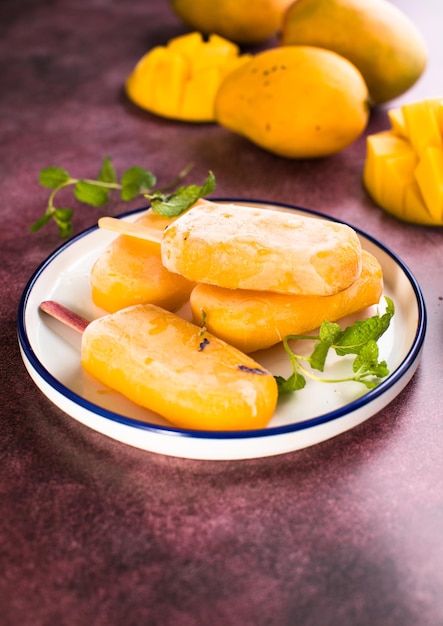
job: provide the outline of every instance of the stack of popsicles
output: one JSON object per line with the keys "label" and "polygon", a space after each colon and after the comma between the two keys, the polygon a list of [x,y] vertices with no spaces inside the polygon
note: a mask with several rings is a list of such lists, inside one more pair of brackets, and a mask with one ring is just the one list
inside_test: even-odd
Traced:
{"label": "stack of popsicles", "polygon": [[[146,271],[143,281],[159,294],[168,291],[163,285],[173,278],[189,281],[177,288],[181,303],[189,298],[194,322],[198,325],[204,324],[209,331],[246,353],[268,348],[279,342],[288,334],[301,334],[316,328],[324,320],[335,321],[379,302],[383,287],[382,271],[376,257],[362,249],[357,233],[347,225],[285,211],[267,210],[248,206],[219,204],[203,201],[176,220],[170,220],[147,214],[145,223],[132,224],[111,218],[100,220],[101,227],[127,233],[116,239],[91,272],[94,300],[109,312],[117,309],[112,294],[113,284],[126,285],[126,292],[133,298],[131,286],[130,250],[142,245],[150,247],[164,274],[164,283],[155,275],[150,279]],[[97,299],[99,281],[102,287],[102,298]],[[126,256],[122,254],[122,240],[127,248]],[[157,300],[146,300],[159,304]]]}
{"label": "stack of popsicles", "polygon": [[[99,225],[121,233],[97,261],[91,272],[92,295],[95,303],[111,313],[87,325],[82,338],[82,365],[93,376],[137,403],[157,412],[174,424],[183,428],[213,430],[233,430],[263,428],[271,419],[277,403],[277,388],[274,376],[247,354],[276,344],[289,334],[299,334],[315,328],[324,320],[334,321],[379,302],[383,287],[382,268],[372,255],[362,250],[358,236],[350,226],[284,211],[266,210],[247,206],[218,204],[202,201],[178,218],[166,220],[150,212],[135,223],[103,217]],[[184,320],[172,311],[190,298],[194,324]]]}

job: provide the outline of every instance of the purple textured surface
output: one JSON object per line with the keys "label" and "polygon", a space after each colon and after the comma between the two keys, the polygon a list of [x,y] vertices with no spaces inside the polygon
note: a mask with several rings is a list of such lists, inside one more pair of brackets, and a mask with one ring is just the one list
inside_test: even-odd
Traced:
{"label": "purple textured surface", "polygon": [[[367,626],[440,626],[443,622],[443,412],[439,395],[442,380],[443,230],[401,224],[375,207],[360,185],[366,137],[334,157],[313,161],[290,161],[272,155],[214,125],[189,125],[157,118],[134,107],[125,97],[121,85],[137,60],[150,48],[186,31],[166,2],[99,0],[3,0],[0,6],[0,61],[1,265],[0,270],[2,355],[1,359],[0,510],[0,622],[3,626],[104,625],[221,626]],[[299,204],[350,222],[377,238],[402,258],[420,282],[429,312],[428,332],[420,367],[410,384],[387,408],[354,430],[317,446],[275,458],[235,462],[198,462],[146,453],[111,440],[82,426],[52,405],[32,383],[22,364],[16,338],[16,313],[21,292],[34,269],[61,242],[53,227],[32,235],[26,228],[42,213],[48,195],[37,183],[39,169],[54,163],[79,176],[93,176],[107,153],[120,171],[133,164],[145,165],[166,182],[190,161],[194,162],[193,180],[202,180],[210,168],[217,174],[217,196],[252,198]],[[443,95],[443,50],[438,2],[397,2],[416,22],[429,43],[430,63],[422,79],[398,102]],[[94,224],[101,211],[76,207],[75,232]],[[372,113],[367,133],[387,128],[386,106]],[[101,213],[117,213],[141,203],[123,206],[116,200]]]}

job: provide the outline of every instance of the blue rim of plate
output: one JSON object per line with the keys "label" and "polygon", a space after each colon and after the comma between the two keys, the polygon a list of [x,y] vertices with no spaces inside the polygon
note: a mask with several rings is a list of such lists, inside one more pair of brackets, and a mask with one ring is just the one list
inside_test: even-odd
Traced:
{"label": "blue rim of plate", "polygon": [[[282,435],[311,428],[338,419],[371,403],[393,386],[402,378],[419,357],[425,339],[427,324],[427,316],[424,297],[417,281],[405,263],[391,250],[375,238],[349,223],[319,212],[296,205],[273,201],[269,201],[246,198],[211,198],[214,202],[251,203],[274,206],[302,212],[321,218],[351,226],[358,234],[370,241],[388,255],[401,269],[409,281],[415,294],[418,310],[417,331],[410,349],[400,365],[377,386],[356,400],[337,409],[306,420],[281,426],[262,429],[235,431],[199,431],[159,425],[141,421],[105,409],[85,399],[68,388],[52,375],[35,355],[27,335],[25,320],[25,314],[28,300],[35,283],[47,266],[59,255],[76,242],[98,229],[97,225],[84,230],[56,248],[36,269],[27,283],[20,299],[18,311],[18,338],[19,344],[29,362],[42,379],[61,395],[95,415],[130,427],[158,434],[201,439],[246,439]],[[149,205],[117,215],[121,218],[133,216],[148,210]]]}

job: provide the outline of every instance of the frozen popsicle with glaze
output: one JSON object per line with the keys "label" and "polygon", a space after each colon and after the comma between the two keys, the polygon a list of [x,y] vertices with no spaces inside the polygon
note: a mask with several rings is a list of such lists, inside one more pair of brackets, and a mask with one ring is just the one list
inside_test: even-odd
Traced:
{"label": "frozen popsicle with glaze", "polygon": [[[162,265],[160,243],[136,238],[125,235],[120,235],[114,239],[100,255],[92,267],[90,275],[91,296],[95,304],[110,313],[134,304],[145,303],[155,304],[171,311],[175,311],[187,301],[194,284],[179,274],[170,272]],[[136,220],[135,224],[150,230],[158,238],[164,229],[176,219],[163,217],[149,210]]]}
{"label": "frozen popsicle with glaze", "polygon": [[[161,256],[163,265],[170,271],[184,276],[190,281],[215,285],[232,289],[245,289],[307,295],[331,295],[349,287],[361,273],[361,244],[355,231],[348,225],[286,211],[256,208],[252,206],[206,202],[192,208],[167,227],[161,236]],[[134,225],[126,226],[124,222],[110,218],[102,218],[98,224],[104,228],[118,229],[132,236],[149,238],[152,234]]]}
{"label": "frozen popsicle with glaze", "polygon": [[325,320],[333,322],[378,303],[383,291],[383,278],[382,269],[377,259],[367,251],[362,250],[362,270],[358,279],[349,287],[336,294],[328,296],[310,296],[288,295],[247,290],[233,290],[202,284],[196,286],[191,294],[190,300],[194,323],[204,324],[209,331],[246,353],[268,348],[278,343],[286,336],[292,334],[302,334],[317,328]]}
{"label": "frozen popsicle with glaze", "polygon": [[220,431],[265,428],[275,411],[278,393],[275,379],[271,373],[250,357],[199,327],[155,305],[135,305],[95,320],[89,323],[58,304],[50,301],[41,304],[42,310],[82,332],[81,361],[83,368],[91,375],[109,388],[119,392],[134,402],[161,415],[173,425],[186,429]]}

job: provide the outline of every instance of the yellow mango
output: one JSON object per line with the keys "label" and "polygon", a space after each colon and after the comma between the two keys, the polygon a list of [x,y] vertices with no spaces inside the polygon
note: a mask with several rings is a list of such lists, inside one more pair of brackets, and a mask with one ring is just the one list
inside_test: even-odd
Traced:
{"label": "yellow mango", "polygon": [[363,249],[361,274],[351,286],[334,295],[326,296],[310,296],[281,294],[240,289],[228,289],[201,283],[196,286],[191,294],[190,301],[194,322],[199,325],[203,323],[210,332],[246,353],[268,348],[280,342],[287,334],[301,334],[313,330],[325,320],[335,321],[379,302],[383,288],[382,268],[376,258]]}
{"label": "yellow mango", "polygon": [[215,102],[216,121],[226,128],[246,137],[257,145],[278,155],[290,158],[307,158],[327,156],[340,151],[356,140],[366,127],[369,111],[367,102],[368,96],[366,84],[357,69],[345,59],[330,51],[306,46],[288,46],[271,49],[260,53],[227,76],[220,86]]}
{"label": "yellow mango", "polygon": [[423,225],[443,225],[443,98],[434,98],[406,104],[388,111],[391,129],[368,136],[365,162],[363,172],[363,184],[375,202],[388,212],[403,220]]}
{"label": "yellow mango", "polygon": [[442,147],[442,140],[437,113],[438,109],[428,103],[428,101],[419,101],[402,106],[402,113],[405,124],[406,133],[413,147],[419,156],[429,146]]}
{"label": "yellow mango", "polygon": [[367,83],[372,103],[379,104],[395,98],[407,91],[418,79],[424,71],[427,61],[427,49],[424,39],[416,26],[402,10],[386,0],[296,0],[289,8],[284,16],[281,41],[283,45],[308,45],[320,47],[334,51],[351,61],[360,71]]}
{"label": "yellow mango", "polygon": [[406,124],[401,107],[396,107],[388,110],[388,117],[392,127],[392,131],[400,137],[407,138],[407,133]]}
{"label": "yellow mango", "polygon": [[238,44],[258,44],[270,38],[279,31],[283,17],[284,12],[293,0],[226,0],[169,0],[174,11],[189,27],[206,35],[216,33]]}
{"label": "yellow mango", "polygon": [[[120,235],[102,252],[92,267],[90,274],[91,295],[94,303],[109,313],[113,313],[128,306],[141,303],[151,303],[172,311],[176,310],[187,301],[194,284],[178,274],[168,271],[161,262],[160,244],[124,235]],[[154,233],[160,233],[172,220],[149,211],[136,221],[145,227],[152,229]]]}
{"label": "yellow mango", "polygon": [[423,197],[416,181],[412,181],[406,186],[404,196],[403,219],[409,222],[425,225],[434,225],[443,224],[443,219],[439,222],[434,219],[430,214],[424,202]]}
{"label": "yellow mango", "polygon": [[428,107],[432,110],[438,125],[441,134],[443,134],[443,98],[436,98],[434,99],[429,99],[426,101]]}
{"label": "yellow mango", "polygon": [[195,32],[172,39],[166,46],[157,46],[142,57],[126,80],[125,87],[127,95],[136,105],[160,116],[187,121],[200,122],[214,122],[214,103],[215,95],[221,82],[228,72],[250,59],[250,55],[241,55],[237,45],[216,35],[212,35],[205,42],[200,33]]}
{"label": "yellow mango", "polygon": [[[195,118],[196,112],[199,112],[199,116],[201,120],[213,121],[214,115],[214,104],[216,96],[220,83],[224,76],[247,61],[249,56],[244,55],[228,60],[222,65],[207,68],[203,71],[194,73],[186,82],[183,89],[183,94],[180,109],[180,118],[187,120],[191,120]],[[202,100],[202,94],[206,95]]]}
{"label": "yellow mango", "polygon": [[216,337],[174,314],[152,305],[136,305],[97,319],[88,325],[82,335],[81,362],[84,369],[102,383],[140,405],[158,413],[178,427],[201,430],[238,430],[264,428],[275,411],[278,393],[274,376],[254,360]]}
{"label": "yellow mango", "polygon": [[404,214],[405,196],[405,192],[408,185],[415,180],[414,176],[416,167],[418,162],[418,158],[414,151],[410,150],[386,159],[384,166],[381,184],[380,201],[381,205],[397,216]]}
{"label": "yellow mango", "polygon": [[366,156],[363,173],[363,181],[366,188],[377,203],[382,203],[382,190],[386,176],[385,175],[385,163],[397,155],[408,154],[413,153],[413,149],[407,141],[399,136],[393,131],[382,131],[376,134],[368,135],[366,143],[367,147]]}
{"label": "yellow mango", "polygon": [[441,223],[443,218],[443,148],[437,147],[431,145],[424,149],[419,162],[415,171],[415,177],[427,208],[431,216],[437,223]]}
{"label": "yellow mango", "polygon": [[201,52],[202,44],[202,37],[200,32],[193,32],[191,33],[187,33],[183,35],[175,37],[167,42],[167,46],[168,51],[174,52],[184,57],[189,60],[195,57],[198,52]]}

